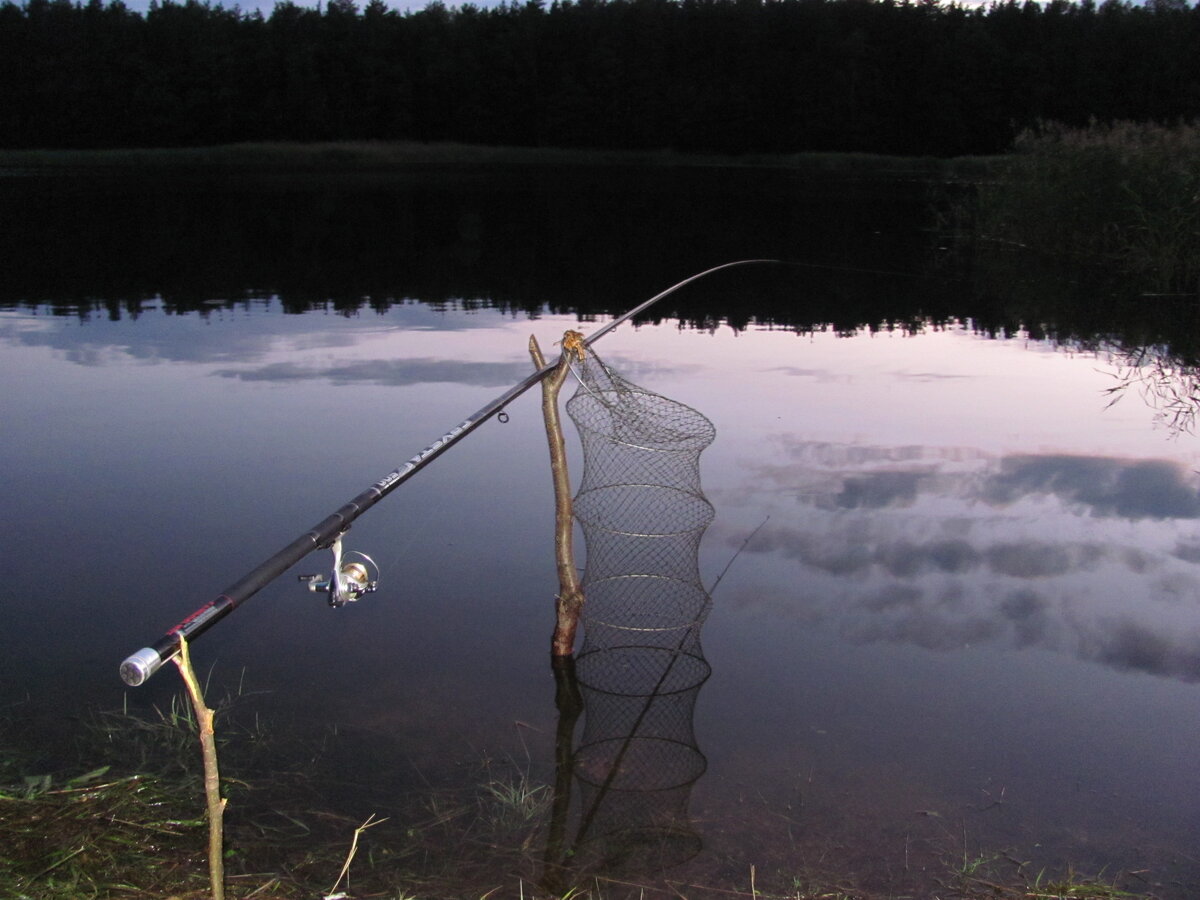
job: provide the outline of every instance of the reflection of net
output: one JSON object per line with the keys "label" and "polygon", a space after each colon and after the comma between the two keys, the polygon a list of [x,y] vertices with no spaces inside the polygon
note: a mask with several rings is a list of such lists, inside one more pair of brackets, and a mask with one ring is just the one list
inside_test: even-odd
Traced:
{"label": "reflection of net", "polygon": [[701,840],[690,824],[688,806],[691,785],[703,774],[707,762],[695,743],[692,722],[695,699],[710,670],[700,647],[700,630],[712,604],[698,573],[698,544],[714,513],[700,486],[699,455],[716,437],[712,424],[697,411],[625,381],[592,354],[574,366],[582,384],[566,406],[580,433],[584,451],[584,474],[574,505],[587,545],[587,563],[583,581],[585,642],[576,667],[585,703],[586,725],[574,758],[574,771],[581,788],[582,812],[576,844],[580,862],[613,873],[646,873],[685,861],[700,850]]}

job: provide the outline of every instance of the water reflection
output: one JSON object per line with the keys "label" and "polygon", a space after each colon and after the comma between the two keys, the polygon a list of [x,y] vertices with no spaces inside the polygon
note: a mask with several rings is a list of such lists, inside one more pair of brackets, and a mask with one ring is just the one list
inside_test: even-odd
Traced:
{"label": "water reflection", "polygon": [[[871,269],[918,274],[928,236],[914,226],[929,217],[927,186],[916,182],[873,184],[755,168],[429,168],[397,173],[241,173],[172,173],[164,177],[66,176],[6,179],[0,190],[0,233],[8,254],[0,304],[44,305],[65,316],[136,318],[160,306],[173,315],[193,310],[205,315],[263,296],[276,297],[286,311],[386,312],[413,299],[465,308],[491,307],[536,316],[549,310],[588,317],[625,312],[634,300],[720,262],[753,257],[795,258],[822,266],[785,278],[754,275],[735,281],[720,279],[666,300],[653,314],[706,327],[725,321],[743,329],[752,320],[800,326],[826,320],[848,329],[889,319],[898,299],[933,316],[953,298],[946,283],[860,271],[855,264],[868,257]],[[729,284],[751,285],[752,305]]]}
{"label": "water reflection", "polygon": [[1131,390],[1135,390],[1146,403],[1156,410],[1157,418],[1174,435],[1193,433],[1200,405],[1200,365],[1196,364],[1194,351],[1173,351],[1170,347],[1161,345],[1117,347],[1109,353],[1115,367],[1117,383],[1109,389],[1114,403]]}
{"label": "water reflection", "polygon": [[283,362],[268,364],[254,368],[224,369],[214,372],[218,376],[246,381],[286,382],[290,381],[321,380],[340,385],[361,383],[395,387],[426,383],[446,382],[487,387],[509,386],[519,381],[527,373],[518,363],[496,363],[426,358],[400,360],[364,360],[325,366],[307,366],[302,364]]}
{"label": "water reflection", "polygon": [[1200,681],[1200,538],[1194,524],[1200,516],[1200,479],[1177,461],[1054,454],[988,454],[909,447],[854,447],[779,438],[790,465],[758,470],[757,476],[778,491],[797,496],[800,513],[768,524],[747,552],[774,555],[798,564],[823,590],[805,592],[804,616],[832,627],[852,642],[899,641],[930,650],[949,650],[982,643],[1068,652],[1084,660],[1189,682]]}
{"label": "water reflection", "polygon": [[[849,872],[863,859],[905,873],[906,834],[939,826],[957,842],[965,822],[974,849],[1014,848],[1052,867],[1122,865],[1177,873],[1187,886],[1155,890],[1163,897],[1195,897],[1195,864],[1170,865],[1195,846],[1197,773],[1197,453],[1184,441],[1166,442],[1137,403],[1106,409],[1098,363],[1037,342],[982,340],[969,326],[910,337],[687,329],[674,323],[616,331],[601,348],[622,372],[706,411],[723,437],[705,452],[705,490],[722,511],[707,533],[706,583],[765,515],[772,516],[724,581],[704,635],[704,659],[716,667],[693,718],[701,667],[680,655],[678,691],[655,694],[667,646],[628,639],[628,658],[579,673],[574,699],[588,698],[591,734],[575,735],[570,689],[563,691],[559,775],[573,804],[551,849],[551,870],[576,843],[579,868],[646,873],[699,847],[699,855],[678,869],[695,882],[742,890],[750,863],[786,872],[800,854]],[[3,449],[10,515],[1,530],[13,558],[40,561],[9,573],[11,594],[47,599],[14,606],[0,640],[17,678],[4,681],[6,695],[61,709],[63,695],[119,704],[112,664],[129,651],[130,635],[161,628],[311,521],[486,400],[508,365],[524,375],[529,324],[496,312],[402,304],[381,315],[282,315],[278,303],[253,303],[196,314],[85,321],[43,314],[0,313],[9,422]],[[389,547],[387,595],[343,618],[297,602],[292,581],[230,621],[223,644],[198,644],[222,676],[267,689],[272,712],[292,702],[308,719],[387,732],[440,784],[468,784],[481,752],[522,754],[504,743],[514,720],[542,727],[545,761],[554,727],[541,645],[550,579],[543,515],[549,508],[540,425],[532,405],[479,434],[355,527],[362,547]],[[671,766],[642,768],[636,794],[605,751],[638,736],[628,724],[648,705],[679,754]],[[384,802],[381,763],[364,767],[363,816]],[[331,454],[322,421],[352,421],[361,433]],[[313,786],[333,805],[342,797],[343,772]],[[613,591],[614,635],[631,634],[618,602],[632,593]],[[696,556],[687,548],[661,571],[692,571]],[[541,324],[554,336],[577,320]],[[981,788],[1006,798],[992,809]]]}
{"label": "water reflection", "polygon": [[[345,317],[316,315],[283,316],[279,299],[270,297],[245,301],[231,308],[209,309],[206,314],[170,314],[160,299],[146,308],[136,321],[75,320],[49,314],[44,307],[31,313],[7,315],[0,319],[0,340],[17,346],[49,348],[63,353],[69,362],[87,366],[169,362],[227,364],[217,375],[249,381],[289,380],[336,377],[346,382],[358,380],[391,384],[414,384],[427,372],[436,380],[454,381],[463,373],[467,383],[493,385],[501,378],[507,386],[525,375],[509,378],[515,365],[484,361],[405,358],[362,359],[380,335],[402,331],[416,334],[470,332],[494,328],[494,321],[440,312],[415,301],[395,305],[386,316]],[[289,351],[286,367],[270,357]]]}

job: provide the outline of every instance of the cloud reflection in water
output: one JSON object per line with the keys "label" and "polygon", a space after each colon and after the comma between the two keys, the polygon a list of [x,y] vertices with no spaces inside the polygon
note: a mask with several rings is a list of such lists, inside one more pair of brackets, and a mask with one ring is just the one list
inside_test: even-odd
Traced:
{"label": "cloud reflection in water", "polygon": [[778,559],[795,577],[797,564],[803,573],[795,598],[784,600],[776,590],[742,594],[741,603],[783,607],[856,643],[898,642],[940,652],[982,643],[1062,652],[1116,669],[1200,683],[1200,539],[1193,524],[1200,514],[1196,475],[1174,461],[1047,454],[995,455],[957,449],[843,446],[784,438],[778,440],[790,464],[756,466],[753,490],[773,493],[772,519],[745,552]]}
{"label": "cloud reflection in water", "polygon": [[443,382],[485,387],[512,385],[529,374],[529,366],[519,363],[491,363],[426,357],[397,360],[374,359],[324,366],[307,366],[292,362],[272,363],[255,368],[223,369],[213,373],[222,377],[248,381],[286,382],[305,380],[325,380],[341,385],[366,383],[391,387]]}
{"label": "cloud reflection in water", "polygon": [[1191,519],[1200,516],[1200,497],[1190,484],[1182,467],[1166,460],[1127,460],[1080,456],[1021,456],[1006,457],[1002,462],[1000,472],[989,477],[984,499],[998,505],[1010,503],[1028,494],[1054,495],[1072,506],[1086,507],[1095,515],[1138,519],[1146,517]]}

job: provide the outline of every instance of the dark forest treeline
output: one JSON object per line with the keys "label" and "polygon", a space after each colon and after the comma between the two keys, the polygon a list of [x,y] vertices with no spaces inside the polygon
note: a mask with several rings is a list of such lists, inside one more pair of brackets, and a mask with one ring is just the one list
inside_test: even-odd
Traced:
{"label": "dark forest treeline", "polygon": [[1022,127],[1046,119],[1078,124],[1091,120],[1169,121],[1200,116],[1200,4],[1163,0],[1148,5],[1009,2],[979,9],[885,0],[586,0],[481,8],[432,5],[417,13],[398,14],[376,0],[359,9],[351,0],[331,0],[320,10],[280,2],[268,17],[200,3],[161,2],[142,15],[116,3],[32,0],[0,5],[0,143],[7,148],[201,145],[263,140],[404,140],[722,152],[860,151],[947,155],[1002,151]]}

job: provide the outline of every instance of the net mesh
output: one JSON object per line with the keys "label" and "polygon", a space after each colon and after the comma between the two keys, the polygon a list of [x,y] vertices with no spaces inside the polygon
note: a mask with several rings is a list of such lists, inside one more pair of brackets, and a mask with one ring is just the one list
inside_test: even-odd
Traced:
{"label": "net mesh", "polygon": [[694,738],[693,713],[696,696],[711,671],[701,649],[700,632],[712,602],[699,577],[698,554],[701,539],[715,512],[700,488],[700,453],[716,438],[713,424],[696,410],[627,381],[590,351],[573,365],[580,385],[565,407],[580,432],[585,467],[573,507],[586,541],[584,640],[576,668],[585,708],[584,731],[574,754],[574,771],[581,795],[581,818],[576,843],[579,862],[610,873],[636,874],[681,863],[699,851],[701,843],[688,815],[691,786],[704,773],[707,763]]}
{"label": "net mesh", "polygon": [[632,643],[699,652],[699,630],[712,604],[698,574],[698,550],[702,535],[715,514],[700,485],[699,455],[715,439],[715,429],[708,419],[692,408],[631,383],[612,370],[591,351],[574,366],[580,385],[565,407],[578,429],[583,447],[584,471],[574,503],[575,514],[583,529],[587,552],[584,586],[587,600],[584,608],[585,650]]}

